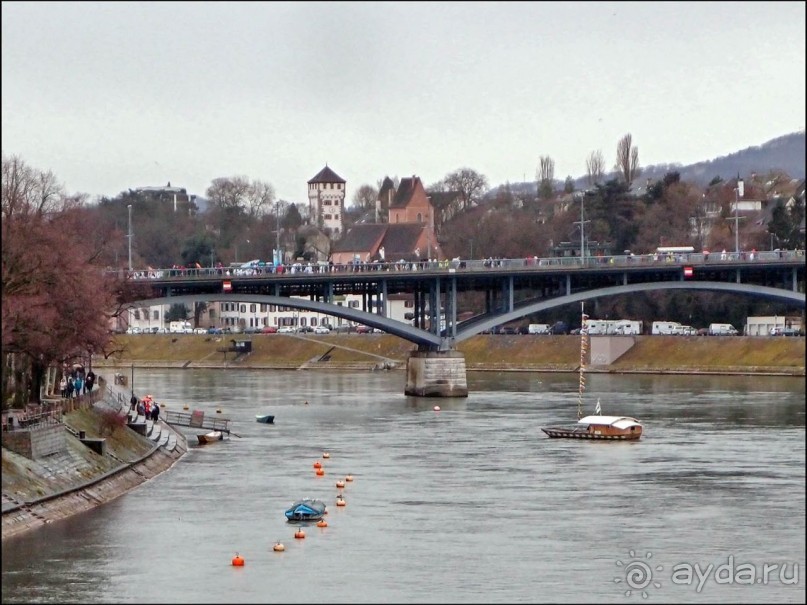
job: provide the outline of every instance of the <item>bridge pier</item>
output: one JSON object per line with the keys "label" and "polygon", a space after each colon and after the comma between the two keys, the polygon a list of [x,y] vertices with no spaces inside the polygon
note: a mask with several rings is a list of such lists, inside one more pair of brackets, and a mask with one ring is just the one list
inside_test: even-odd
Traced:
{"label": "bridge pier", "polygon": [[468,392],[465,361],[464,354],[455,350],[419,350],[411,352],[407,362],[407,377],[405,391],[406,395],[425,397],[468,397]]}

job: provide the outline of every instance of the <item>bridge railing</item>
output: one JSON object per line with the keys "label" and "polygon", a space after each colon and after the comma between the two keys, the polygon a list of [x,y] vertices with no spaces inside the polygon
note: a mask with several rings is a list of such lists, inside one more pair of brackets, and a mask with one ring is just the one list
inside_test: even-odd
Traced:
{"label": "bridge railing", "polygon": [[303,276],[309,274],[338,274],[372,272],[455,272],[509,270],[563,269],[602,267],[628,267],[657,265],[722,264],[804,260],[804,250],[783,250],[776,251],[706,252],[696,253],[590,256],[545,257],[468,259],[425,260],[416,262],[398,261],[376,262],[358,262],[341,264],[309,263],[297,263],[275,266],[270,264],[239,268],[225,267],[193,268],[175,267],[169,268],[126,271],[131,279],[140,279],[239,278],[278,276],[288,274]]}

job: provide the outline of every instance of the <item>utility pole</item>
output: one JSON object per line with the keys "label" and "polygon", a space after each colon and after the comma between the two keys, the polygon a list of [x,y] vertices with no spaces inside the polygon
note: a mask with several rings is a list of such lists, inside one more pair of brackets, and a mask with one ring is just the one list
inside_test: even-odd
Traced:
{"label": "utility pole", "polygon": [[132,204],[128,204],[128,270],[131,272],[133,268],[132,261],[132,236],[133,238],[132,229]]}
{"label": "utility pole", "polygon": [[735,189],[735,215],[733,220],[735,221],[735,252],[737,256],[739,260],[739,220],[746,217],[739,217],[738,213],[739,199],[744,193],[744,183],[742,179],[740,179],[738,174],[737,186]]}
{"label": "utility pole", "polygon": [[583,192],[580,197],[581,205],[581,220],[573,223],[580,225],[581,237],[581,249],[580,251],[581,265],[585,265],[585,223],[591,222],[584,220],[584,206],[585,192]]}
{"label": "utility pole", "polygon": [[276,225],[277,229],[276,234],[276,257],[274,261],[275,266],[279,265],[281,260],[280,247],[280,203],[279,199],[276,203]]}

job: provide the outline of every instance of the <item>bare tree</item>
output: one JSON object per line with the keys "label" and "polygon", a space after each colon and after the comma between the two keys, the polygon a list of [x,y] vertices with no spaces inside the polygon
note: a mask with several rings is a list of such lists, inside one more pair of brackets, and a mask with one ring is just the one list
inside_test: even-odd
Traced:
{"label": "bare tree", "polygon": [[207,197],[214,208],[227,212],[236,212],[254,219],[262,216],[269,212],[276,200],[274,187],[270,183],[259,180],[250,181],[246,176],[219,177],[212,181],[206,192]]}
{"label": "bare tree", "polygon": [[447,174],[443,181],[448,190],[453,191],[458,191],[462,199],[463,207],[466,210],[480,202],[481,198],[488,189],[488,182],[485,176],[469,168],[461,168],[451,173]]}
{"label": "bare tree", "polygon": [[630,187],[634,180],[640,175],[641,171],[639,164],[638,148],[632,145],[632,135],[629,133],[622,137],[618,143],[617,150],[617,156],[615,168],[622,176],[625,183]]}
{"label": "bare tree", "polygon": [[539,167],[537,172],[538,190],[538,197],[545,200],[551,198],[554,192],[554,172],[555,164],[553,159],[549,156],[541,156],[539,160]]}
{"label": "bare tree", "polygon": [[374,208],[378,197],[378,190],[374,187],[368,184],[362,184],[355,192],[353,196],[353,205],[365,211],[370,210]]}
{"label": "bare tree", "polygon": [[270,183],[254,179],[245,192],[245,209],[247,214],[252,218],[258,218],[269,212],[273,205],[275,200],[275,192],[274,188]]}
{"label": "bare tree", "polygon": [[605,161],[601,150],[591,151],[586,161],[587,181],[588,186],[592,187],[602,181],[604,174]]}

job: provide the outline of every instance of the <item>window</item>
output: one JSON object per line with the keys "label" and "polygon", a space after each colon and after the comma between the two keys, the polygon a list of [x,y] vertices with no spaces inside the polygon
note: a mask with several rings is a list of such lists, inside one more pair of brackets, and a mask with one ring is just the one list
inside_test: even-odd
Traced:
{"label": "window", "polygon": [[139,321],[140,319],[140,311],[138,310],[134,310],[134,319]]}
{"label": "window", "polygon": [[263,303],[261,303],[260,306],[260,312],[265,313],[267,309],[266,310],[267,305]]}
{"label": "window", "polygon": [[240,312],[242,313],[246,313],[246,305],[244,304],[240,306]]}
{"label": "window", "polygon": [[324,216],[325,220],[330,220],[332,218],[331,214],[325,214]]}
{"label": "window", "polygon": [[251,304],[250,307],[250,313],[255,313],[257,308],[256,304]]}
{"label": "window", "polygon": [[408,300],[404,301],[404,306],[407,308],[413,308],[414,306],[414,301],[412,300]]}
{"label": "window", "polygon": [[417,222],[423,222],[423,218],[421,213],[419,211],[417,214]]}
{"label": "window", "polygon": [[210,309],[209,312],[209,317],[211,320],[215,319],[216,315],[216,313],[215,309]]}
{"label": "window", "polygon": [[159,312],[158,310],[154,310],[153,313],[153,320],[159,320]]}

